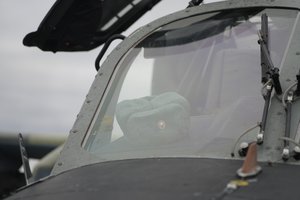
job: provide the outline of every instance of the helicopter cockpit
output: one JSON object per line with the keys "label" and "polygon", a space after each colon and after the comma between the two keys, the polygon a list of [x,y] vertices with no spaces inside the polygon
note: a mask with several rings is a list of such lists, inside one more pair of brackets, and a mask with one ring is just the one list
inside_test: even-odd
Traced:
{"label": "helicopter cockpit", "polygon": [[[261,95],[263,86],[262,84],[261,53],[258,33],[261,27],[261,17],[264,13],[268,16],[269,38],[269,51],[273,62],[280,70],[284,70],[284,62],[298,19],[299,14],[297,10],[258,7],[258,8],[216,11],[180,19],[164,25],[147,35],[126,53],[116,67],[104,95],[103,100],[96,113],[82,144],[83,148],[104,160],[113,160],[135,158],[166,157],[192,157],[231,158],[231,153],[240,137],[247,142],[255,141],[264,109],[264,96]],[[261,157],[262,162],[271,158]],[[272,98],[276,99],[276,94],[272,94]]]}

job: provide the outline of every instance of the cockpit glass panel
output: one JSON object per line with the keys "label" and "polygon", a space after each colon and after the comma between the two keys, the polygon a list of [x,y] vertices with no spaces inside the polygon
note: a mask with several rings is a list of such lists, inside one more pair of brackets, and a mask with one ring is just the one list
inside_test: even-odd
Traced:
{"label": "cockpit glass panel", "polygon": [[[146,37],[124,55],[116,69],[105,95],[92,123],[83,145],[86,150],[96,155],[102,160],[112,160],[134,158],[165,157],[202,157],[225,158],[229,157],[233,147],[237,140],[245,131],[254,126],[261,120],[264,100],[261,94],[262,83],[261,82],[260,47],[257,42],[259,38],[257,34],[261,27],[261,15],[267,13],[269,20],[269,46],[271,57],[275,66],[281,68],[293,29],[298,12],[293,10],[256,8],[254,9],[226,10],[182,19],[162,26]],[[258,130],[255,129],[242,137],[246,141],[254,141]]]}

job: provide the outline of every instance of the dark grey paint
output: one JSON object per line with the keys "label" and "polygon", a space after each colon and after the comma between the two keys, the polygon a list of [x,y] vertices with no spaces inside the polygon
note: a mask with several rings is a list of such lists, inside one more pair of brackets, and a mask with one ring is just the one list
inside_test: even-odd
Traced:
{"label": "dark grey paint", "polygon": [[[129,199],[127,200],[141,199],[146,200],[151,199],[160,200],[211,199],[221,193],[229,181],[236,179],[236,170],[242,165],[242,161],[234,160],[203,159],[189,158],[158,158],[156,159],[142,159],[118,161],[106,162],[83,167],[63,173],[55,177],[50,178],[46,181],[38,183],[24,190],[20,191],[15,195],[6,200],[28,199],[33,200],[69,200],[85,199],[92,200],[97,199],[106,200]],[[280,199],[299,200],[298,187],[300,180],[299,166],[278,164],[273,166],[269,166],[265,163],[259,163],[263,168],[263,173],[260,174],[255,181],[250,183],[249,186],[240,188],[231,194],[225,197],[225,199],[257,199],[269,200]]]}

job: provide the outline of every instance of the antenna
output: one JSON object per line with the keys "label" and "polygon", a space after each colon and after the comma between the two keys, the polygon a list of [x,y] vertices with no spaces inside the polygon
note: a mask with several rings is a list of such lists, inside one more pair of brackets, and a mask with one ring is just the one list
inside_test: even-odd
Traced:
{"label": "antenna", "polygon": [[22,135],[23,134],[19,133],[19,138],[18,136],[20,150],[22,161],[23,164],[25,177],[26,181],[26,185],[28,185],[33,182],[31,176],[32,178],[32,173],[30,168],[28,155],[24,144],[24,140]]}

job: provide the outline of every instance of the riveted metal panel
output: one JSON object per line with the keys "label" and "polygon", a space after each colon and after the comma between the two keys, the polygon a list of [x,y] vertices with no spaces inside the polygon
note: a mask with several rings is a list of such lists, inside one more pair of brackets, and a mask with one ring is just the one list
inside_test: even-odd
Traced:
{"label": "riveted metal panel", "polygon": [[[286,118],[285,109],[280,100],[274,95],[272,99],[270,108],[269,113],[269,117],[267,121],[266,131],[266,135],[264,145],[261,145],[259,149],[263,154],[261,156],[266,159],[268,157],[270,162],[274,162],[281,161],[281,156],[283,149],[283,141],[277,138],[284,136],[286,125]],[[296,76],[299,72],[300,66],[300,14],[299,12],[296,21],[290,40],[287,47],[287,51],[283,60],[284,62],[279,66],[280,70],[280,77],[281,85],[284,92],[290,86],[295,83]],[[300,101],[295,101],[292,106],[291,134],[291,138],[295,138],[300,117]]]}

